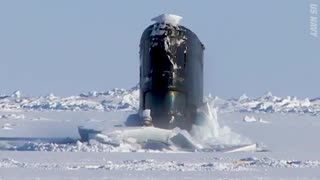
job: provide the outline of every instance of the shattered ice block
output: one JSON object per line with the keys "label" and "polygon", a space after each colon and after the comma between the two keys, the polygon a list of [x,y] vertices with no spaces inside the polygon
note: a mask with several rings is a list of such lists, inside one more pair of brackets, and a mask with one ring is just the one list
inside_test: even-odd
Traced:
{"label": "shattered ice block", "polygon": [[182,18],[182,17],[177,15],[171,14],[162,14],[158,16],[151,19],[151,20],[156,22],[159,23],[167,23],[172,25],[175,26],[179,25]]}

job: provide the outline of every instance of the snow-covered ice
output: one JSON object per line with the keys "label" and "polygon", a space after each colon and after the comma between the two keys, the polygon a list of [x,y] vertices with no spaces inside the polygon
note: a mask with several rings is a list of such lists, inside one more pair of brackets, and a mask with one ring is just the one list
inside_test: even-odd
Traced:
{"label": "snow-covered ice", "polygon": [[[189,141],[194,140],[202,146],[193,151],[182,148],[176,147],[165,139],[157,141],[148,141],[145,136],[138,133],[139,127],[127,127],[131,115],[137,112],[138,106],[139,87],[135,87],[129,90],[121,89],[115,89],[104,92],[93,91],[70,97],[59,97],[52,94],[39,97],[29,97],[18,91],[10,95],[0,95],[0,179],[142,179],[291,179],[317,179],[320,175],[319,143],[314,140],[320,136],[320,98],[311,98],[299,99],[295,97],[278,97],[269,93],[257,98],[244,95],[239,98],[227,99],[216,97],[207,97],[212,110],[210,115],[204,110],[199,110],[199,118],[191,133],[192,137]],[[90,127],[104,130],[106,136],[100,136],[93,138],[88,142],[79,142],[78,126]],[[170,133],[160,137],[156,132],[156,138],[173,136]],[[210,145],[210,148],[203,148],[203,145]],[[107,141],[112,143],[101,143],[101,140]],[[189,137],[185,133],[182,137]],[[23,140],[29,138],[33,141]],[[251,146],[242,146],[247,144]]]}
{"label": "snow-covered ice", "polygon": [[253,116],[245,115],[243,118],[243,122],[254,122],[265,123],[269,123],[269,122],[262,119],[263,118],[258,118],[257,120],[257,118]]}

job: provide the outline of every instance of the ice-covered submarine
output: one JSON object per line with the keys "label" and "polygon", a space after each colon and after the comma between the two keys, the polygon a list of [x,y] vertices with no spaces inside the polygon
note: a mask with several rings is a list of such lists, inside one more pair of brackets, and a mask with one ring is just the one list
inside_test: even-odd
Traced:
{"label": "ice-covered submarine", "polygon": [[140,88],[139,111],[140,118],[144,126],[153,126],[166,129],[172,129],[176,127],[183,129],[190,130],[196,118],[197,112],[197,108],[203,104],[203,58],[204,46],[195,33],[180,24],[181,17],[176,15],[164,14],[152,19],[155,23],[146,28],[142,34],[140,42]]}

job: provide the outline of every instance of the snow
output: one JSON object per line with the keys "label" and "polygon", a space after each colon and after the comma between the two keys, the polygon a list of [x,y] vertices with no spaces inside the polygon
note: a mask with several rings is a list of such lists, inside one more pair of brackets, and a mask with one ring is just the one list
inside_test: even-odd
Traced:
{"label": "snow", "polygon": [[316,116],[320,115],[320,103],[319,98],[315,98],[309,99],[310,98],[299,99],[296,97],[286,96],[288,97],[280,97],[274,96],[270,91],[268,93],[260,97],[256,98],[252,98],[245,96],[241,96],[236,99],[223,99],[218,97],[212,98],[219,107],[219,110],[226,112],[230,111],[237,112],[245,112],[266,113],[292,113],[307,114],[311,115]]}
{"label": "snow", "polygon": [[21,98],[21,92],[18,90],[12,93],[14,94],[10,95],[15,98]]}
{"label": "snow", "polygon": [[91,111],[89,110],[98,111],[116,111],[120,110],[127,111],[132,111],[137,110],[139,102],[139,90],[137,86],[129,90],[120,89],[116,88],[105,92],[99,92],[93,91],[86,93],[82,93],[78,96],[62,97],[54,96],[53,94],[46,96],[36,97],[18,96],[16,91],[11,96],[3,95],[0,99],[0,110],[7,110],[11,111],[22,110],[30,110],[41,111],[52,110],[56,110],[83,111]]}
{"label": "snow", "polygon": [[257,118],[253,116],[245,115],[243,118],[243,122],[250,122],[248,123],[253,122],[268,123],[269,123],[269,122],[262,119],[263,118],[258,118],[257,120]]}
{"label": "snow", "polygon": [[177,15],[171,14],[162,14],[158,16],[151,19],[151,20],[156,22],[157,23],[165,23],[170,24],[174,26],[175,26],[179,25],[181,20],[182,20],[182,17]]}
{"label": "snow", "polygon": [[[140,179],[312,179],[317,179],[320,175],[319,143],[314,140],[320,136],[319,126],[320,98],[277,97],[271,93],[255,98],[248,96],[243,96],[239,98],[225,99],[217,97],[205,97],[210,103],[199,109],[197,122],[190,134],[180,130],[168,131],[154,128],[126,127],[129,121],[135,119],[129,116],[137,112],[138,106],[139,86],[128,90],[122,89],[115,89],[103,92],[95,91],[69,97],[60,97],[53,94],[39,97],[30,97],[23,95],[1,95],[0,100],[0,179]],[[78,126],[90,127],[103,130],[104,133],[96,134],[87,142],[79,142]],[[176,144],[183,141],[191,144]],[[155,141],[149,141],[152,135]],[[11,137],[12,141],[3,139]],[[34,140],[27,141],[23,140],[30,138]],[[37,137],[43,137],[40,141]]]}
{"label": "snow", "polygon": [[[104,111],[108,112],[123,111],[133,112],[139,109],[139,86],[136,86],[128,90],[116,88],[105,92],[92,91],[87,93],[81,93],[80,95],[67,97],[59,97],[52,94],[47,96],[34,97],[22,96],[17,96],[15,91],[12,95],[2,95],[0,99],[0,111],[50,111],[54,110],[65,111]],[[253,98],[243,95],[235,99],[225,99],[217,97],[207,97],[206,99],[215,103],[221,112],[245,112],[268,113],[292,113],[307,114],[315,116],[320,115],[320,98],[311,98],[297,99],[299,98],[289,96],[285,97],[278,97],[269,92],[266,94],[257,98]]]}
{"label": "snow", "polygon": [[234,132],[228,127],[226,126],[221,127],[218,121],[217,109],[212,107],[213,105],[209,103],[208,102],[205,106],[201,107],[198,111],[198,116],[195,124],[192,128],[191,133],[195,140],[196,140],[201,144],[205,146],[226,145],[250,144],[251,142],[249,139],[245,138]]}
{"label": "snow", "polygon": [[244,122],[257,122],[256,118],[253,116],[248,116],[246,115],[243,119]]}
{"label": "snow", "polygon": [[11,114],[4,114],[6,115],[2,115],[1,114],[0,119],[24,119],[25,117],[22,113],[21,115]]}

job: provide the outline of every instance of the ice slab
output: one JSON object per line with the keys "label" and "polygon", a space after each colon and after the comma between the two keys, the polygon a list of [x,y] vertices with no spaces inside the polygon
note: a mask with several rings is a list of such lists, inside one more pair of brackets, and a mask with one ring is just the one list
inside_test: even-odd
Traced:
{"label": "ice slab", "polygon": [[177,15],[171,14],[162,14],[158,16],[151,19],[151,20],[156,22],[157,23],[165,23],[170,24],[174,26],[175,26],[179,25],[181,20],[182,20],[182,17]]}

